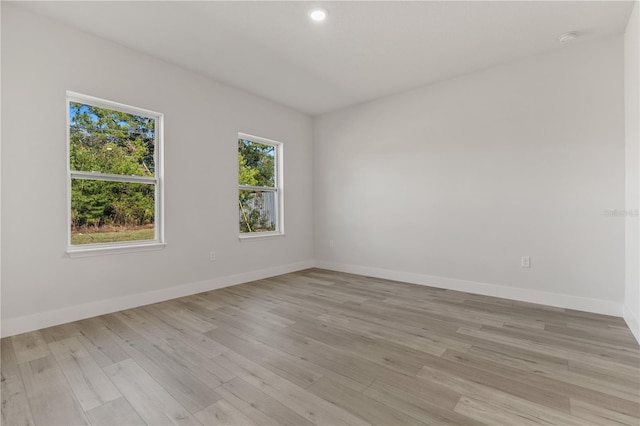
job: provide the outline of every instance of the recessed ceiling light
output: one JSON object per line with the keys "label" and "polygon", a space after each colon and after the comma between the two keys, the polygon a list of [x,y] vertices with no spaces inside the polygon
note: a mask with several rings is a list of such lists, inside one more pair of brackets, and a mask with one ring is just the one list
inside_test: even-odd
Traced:
{"label": "recessed ceiling light", "polygon": [[559,41],[564,44],[572,41],[578,36],[577,32],[568,32],[559,36]]}
{"label": "recessed ceiling light", "polygon": [[320,22],[325,20],[328,14],[326,10],[321,8],[314,8],[316,9],[312,9],[309,13],[309,16],[313,21]]}

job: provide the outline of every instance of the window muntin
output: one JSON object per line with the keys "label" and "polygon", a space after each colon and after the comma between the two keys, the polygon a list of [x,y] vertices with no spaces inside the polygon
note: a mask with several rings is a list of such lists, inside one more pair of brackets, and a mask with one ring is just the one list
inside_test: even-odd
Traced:
{"label": "window muntin", "polygon": [[242,236],[283,234],[282,222],[281,157],[282,144],[266,139],[239,133],[238,142],[238,162],[239,190],[238,205],[239,231]]}
{"label": "window muntin", "polygon": [[161,139],[162,115],[152,112],[83,95],[68,93],[69,218],[69,246],[73,249],[128,246],[162,242],[161,209]]}

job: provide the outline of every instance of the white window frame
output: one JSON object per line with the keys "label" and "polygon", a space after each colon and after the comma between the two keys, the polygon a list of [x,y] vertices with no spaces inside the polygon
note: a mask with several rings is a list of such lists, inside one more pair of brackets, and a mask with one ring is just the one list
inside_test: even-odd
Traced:
{"label": "white window frame", "polygon": [[[81,257],[105,254],[113,254],[162,249],[165,245],[163,219],[164,213],[163,168],[163,114],[156,112],[74,92],[66,91],[66,123],[67,141],[66,145],[67,177],[67,248],[66,253],[71,257]],[[118,175],[95,172],[77,171],[71,170],[70,159],[70,106],[71,102],[79,103],[122,112],[153,119],[155,120],[154,145],[154,155],[155,177]],[[71,186],[73,178],[78,179],[151,184],[155,185],[154,240],[130,241],[119,242],[75,245],[71,245]]]}
{"label": "white window frame", "polygon": [[283,143],[273,140],[257,136],[244,133],[238,133],[237,141],[242,139],[261,144],[273,146],[275,158],[274,164],[275,170],[275,180],[274,187],[268,187],[244,185],[238,184],[238,192],[241,190],[248,190],[266,192],[273,192],[276,196],[275,208],[276,220],[276,230],[272,231],[239,233],[239,240],[244,241],[284,236],[284,195],[283,180]]}

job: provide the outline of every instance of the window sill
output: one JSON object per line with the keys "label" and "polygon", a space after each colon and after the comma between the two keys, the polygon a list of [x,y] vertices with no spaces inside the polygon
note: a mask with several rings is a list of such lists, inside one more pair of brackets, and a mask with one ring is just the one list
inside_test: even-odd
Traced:
{"label": "window sill", "polygon": [[259,240],[279,238],[285,237],[286,233],[274,232],[267,233],[261,233],[241,234],[238,239],[242,242],[258,241]]}
{"label": "window sill", "polygon": [[154,242],[148,242],[135,244],[119,245],[97,246],[75,247],[66,249],[67,255],[71,258],[78,258],[96,256],[120,254],[139,252],[146,251],[160,250],[164,248],[166,244],[153,241]]}

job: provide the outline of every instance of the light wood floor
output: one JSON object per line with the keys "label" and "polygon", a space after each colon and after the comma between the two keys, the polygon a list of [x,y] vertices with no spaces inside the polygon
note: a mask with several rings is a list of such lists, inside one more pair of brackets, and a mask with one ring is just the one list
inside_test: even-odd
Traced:
{"label": "light wood floor", "polygon": [[620,424],[637,426],[640,422],[640,349],[622,319],[616,318],[314,269],[111,314],[2,339],[2,425],[61,425],[84,424],[109,425],[167,424],[292,425],[434,425],[443,424],[468,425],[599,425]]}

